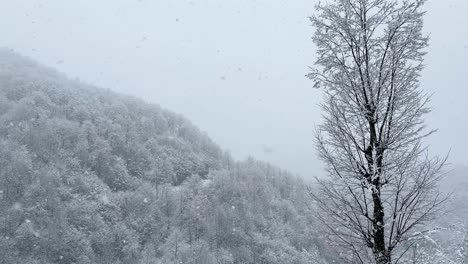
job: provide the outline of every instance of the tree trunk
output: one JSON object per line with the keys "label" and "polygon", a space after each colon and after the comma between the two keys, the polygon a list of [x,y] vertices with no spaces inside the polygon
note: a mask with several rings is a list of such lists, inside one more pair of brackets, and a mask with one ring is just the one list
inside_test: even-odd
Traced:
{"label": "tree trunk", "polygon": [[386,254],[385,255],[381,255],[379,256],[375,255],[375,259],[377,264],[391,264],[391,259],[390,255]]}
{"label": "tree trunk", "polygon": [[374,215],[373,233],[374,241],[374,246],[373,250],[376,263],[379,264],[391,264],[391,255],[386,248],[385,243],[384,217],[384,210],[381,199],[380,194],[380,190],[377,186],[377,190],[373,193]]}

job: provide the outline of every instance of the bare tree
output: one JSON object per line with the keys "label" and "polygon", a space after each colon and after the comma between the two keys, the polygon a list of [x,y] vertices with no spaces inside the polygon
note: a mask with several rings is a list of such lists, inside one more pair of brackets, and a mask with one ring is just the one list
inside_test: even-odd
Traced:
{"label": "bare tree", "polygon": [[421,10],[424,0],[403,1],[397,0],[334,0],[317,6],[318,14],[310,19],[316,31],[313,40],[318,48],[316,65],[308,76],[315,81],[315,86],[325,90],[325,100],[322,105],[324,122],[317,130],[316,139],[319,156],[324,162],[329,176],[328,180],[318,180],[321,192],[312,195],[323,213],[320,217],[328,227],[338,244],[351,250],[357,262],[366,263],[371,259],[379,264],[396,263],[406,250],[397,247],[411,238],[411,230],[431,219],[444,200],[437,187],[446,158],[430,158],[422,141],[435,130],[425,130],[424,117],[430,110],[427,105],[431,97],[419,89],[418,79],[423,68],[423,59],[429,39],[422,34],[424,12]]}

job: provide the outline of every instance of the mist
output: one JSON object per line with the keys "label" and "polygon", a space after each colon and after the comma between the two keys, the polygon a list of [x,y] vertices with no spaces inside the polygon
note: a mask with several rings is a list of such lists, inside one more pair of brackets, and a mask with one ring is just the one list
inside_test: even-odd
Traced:
{"label": "mist", "polygon": [[[276,164],[306,178],[322,175],[322,167],[315,152],[313,137],[315,128],[321,121],[320,106],[322,91],[312,88],[312,82],[305,77],[315,60],[315,47],[310,39],[313,33],[308,17],[313,14],[315,1],[215,1],[207,0],[167,1],[131,0],[81,1],[30,1],[3,1],[0,16],[3,22],[0,26],[0,46],[9,47],[20,53],[86,82],[140,98],[184,115],[209,135],[214,141],[240,159],[250,156]],[[433,1],[427,2],[424,31],[430,34],[430,44],[425,62],[426,66],[421,79],[421,88],[433,95],[431,104],[433,111],[428,117],[428,126],[439,131],[429,138],[431,153],[442,154],[450,153],[450,163],[466,165],[468,114],[465,99],[468,95],[466,76],[468,71],[468,4],[465,0]]]}
{"label": "mist", "polygon": [[468,0],[296,0],[249,0],[227,1],[203,0],[44,0],[0,1],[0,264],[176,264],[397,264],[468,264],[468,159],[468,105]]}

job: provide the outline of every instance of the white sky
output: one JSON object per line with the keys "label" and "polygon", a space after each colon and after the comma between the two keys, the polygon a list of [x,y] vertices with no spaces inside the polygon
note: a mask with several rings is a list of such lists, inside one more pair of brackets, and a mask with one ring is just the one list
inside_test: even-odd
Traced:
{"label": "white sky", "polygon": [[[6,46],[66,73],[70,76],[113,90],[133,95],[183,114],[208,134],[219,144],[240,159],[250,154],[259,159],[268,161],[307,177],[321,174],[321,166],[316,157],[313,145],[313,129],[320,121],[320,113],[317,106],[322,92],[311,87],[313,83],[304,77],[314,60],[314,47],[309,38],[314,34],[307,17],[314,13],[314,0],[80,0],[0,0],[0,46]],[[429,53],[426,59],[427,66],[422,78],[422,88],[435,93],[432,103],[434,111],[428,118],[428,125],[440,131],[430,139],[432,153],[445,153],[451,149],[450,162],[468,164],[468,108],[465,103],[468,96],[468,0],[428,0],[425,31],[431,34]]]}

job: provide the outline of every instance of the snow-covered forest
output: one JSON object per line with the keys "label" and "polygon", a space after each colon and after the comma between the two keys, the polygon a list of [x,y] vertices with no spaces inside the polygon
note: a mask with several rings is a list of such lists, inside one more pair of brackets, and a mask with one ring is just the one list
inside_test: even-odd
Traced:
{"label": "snow-covered forest", "polygon": [[[197,26],[218,29],[216,24],[192,20],[193,27],[185,23],[183,15],[171,20],[191,32],[180,50],[169,37],[184,30],[151,21],[155,33],[138,36],[135,54],[153,45],[154,54],[147,51],[135,65],[123,46],[138,29],[129,18],[127,36],[112,40],[111,36],[121,28],[109,29],[106,47],[95,53],[75,49],[71,54],[78,66],[68,68],[68,61],[37,56],[38,51],[31,43],[40,43],[35,35],[16,48],[14,42],[0,42],[0,264],[373,264],[468,264],[468,165],[464,156],[467,109],[454,106],[463,100],[462,83],[457,83],[466,67],[444,45],[432,49],[430,33],[425,31],[426,16],[433,11],[425,0],[329,0],[312,2],[315,7],[307,11],[310,32],[295,31],[285,17],[276,17],[292,36],[275,39],[272,44],[290,42],[289,47],[280,45],[278,57],[263,45],[258,46],[267,53],[255,52],[256,40],[281,33],[280,24],[273,23],[273,31],[256,31],[263,23],[256,20],[252,28],[239,26],[248,41],[234,41],[238,33],[231,26],[217,32],[245,54],[245,58],[217,48],[216,56],[199,58],[213,43],[222,46],[227,43],[203,40],[212,37]],[[85,74],[87,67],[105,79],[102,66],[93,65],[96,54],[105,54],[107,49],[121,52],[119,60],[108,65],[115,70],[108,83],[75,77],[73,70]],[[296,32],[308,38],[311,53],[302,72],[282,60],[300,48],[294,44]],[[119,19],[136,11],[144,17],[165,5],[144,0],[127,6],[117,0]],[[451,74],[441,71],[427,79],[427,58],[437,48],[447,54],[439,63],[454,62]],[[37,31],[42,23],[33,12],[59,14],[40,0],[31,6],[20,5],[11,14],[23,9]],[[54,25],[82,20],[65,11],[57,21],[48,18],[43,36],[62,36]],[[195,10],[209,10],[212,3],[191,0],[183,4],[168,3],[167,7],[193,14]],[[204,80],[219,68],[215,61],[233,61],[238,57],[246,61],[244,65],[227,66],[215,82]],[[131,79],[136,76],[148,87],[157,86],[152,93],[132,92]],[[314,100],[293,87],[303,84],[290,77],[294,73],[310,86]],[[14,25],[5,28],[0,25],[0,35],[21,42]],[[281,65],[281,74],[267,73],[270,65]],[[86,32],[84,27],[70,27],[71,35]],[[220,18],[225,16],[222,4],[215,3]],[[269,11],[267,3],[259,0],[254,5]],[[285,14],[300,13],[298,8],[284,8]],[[234,15],[242,17],[247,9],[238,8]],[[0,9],[0,22],[4,16],[17,21]],[[434,138],[440,128],[446,137]],[[101,44],[90,38],[81,43]],[[171,57],[170,51],[180,52],[181,57]],[[181,92],[177,90],[181,80],[186,81]],[[260,65],[265,68],[258,73],[252,69]],[[247,77],[253,70],[255,83]],[[151,84],[153,74],[160,82]],[[307,108],[316,99],[318,106]],[[201,44],[207,48],[189,49]],[[253,50],[242,47],[249,42]],[[208,13],[199,13],[202,21]],[[18,23],[18,32],[26,28]],[[78,64],[80,56],[87,64]],[[219,28],[226,23],[219,18]],[[64,5],[56,1],[51,7]],[[235,115],[232,109],[243,109]],[[261,146],[259,153],[253,145]]]}
{"label": "snow-covered forest", "polygon": [[[328,245],[323,226],[314,218],[315,213],[306,182],[277,167],[251,159],[237,162],[183,117],[158,106],[68,79],[64,75],[3,48],[0,53],[0,184],[1,188],[0,213],[0,239],[1,263],[146,263],[296,263],[340,263],[340,249]],[[466,179],[467,168],[459,168],[447,184],[447,190],[459,189],[445,215],[430,225],[432,232],[422,235],[407,255],[417,263],[462,263],[468,245]]]}
{"label": "snow-covered forest", "polygon": [[234,160],[182,116],[134,98],[130,98],[68,79],[63,75],[4,49],[0,53],[0,184],[1,188],[0,213],[0,241],[1,263],[146,263],[325,263],[334,256],[325,246],[313,217],[304,182],[281,169],[252,159],[240,162]]}

